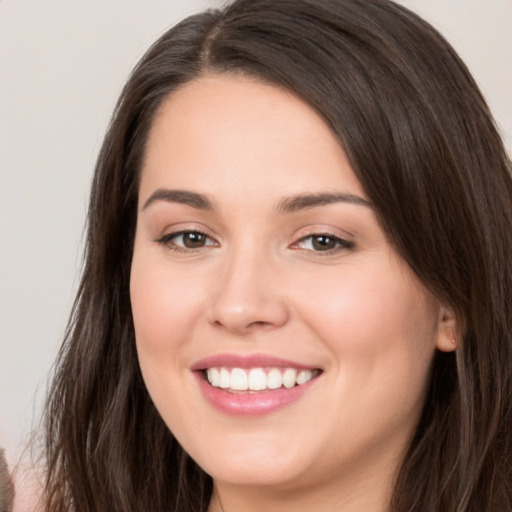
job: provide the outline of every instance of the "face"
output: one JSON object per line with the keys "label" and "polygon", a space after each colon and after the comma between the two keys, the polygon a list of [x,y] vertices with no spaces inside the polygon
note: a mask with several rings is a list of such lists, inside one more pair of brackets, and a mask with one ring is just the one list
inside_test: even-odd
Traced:
{"label": "face", "polygon": [[137,228],[131,274],[131,297],[139,362],[147,388],[160,414],[181,445],[219,485],[264,486],[287,489],[338,481],[363,471],[395,467],[418,421],[433,353],[444,344],[442,310],[392,249],[360,184],[337,141],[322,119],[306,104],[285,90],[241,77],[211,76],[186,84],[166,100],[154,121],[141,174]]}

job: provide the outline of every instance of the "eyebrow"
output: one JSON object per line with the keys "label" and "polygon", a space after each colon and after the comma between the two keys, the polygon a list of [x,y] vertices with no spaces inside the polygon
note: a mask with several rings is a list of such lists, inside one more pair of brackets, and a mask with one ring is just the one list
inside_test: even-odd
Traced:
{"label": "eyebrow", "polygon": [[[282,199],[277,206],[278,212],[285,214],[336,203],[345,203],[369,207],[371,207],[371,203],[360,196],[348,193],[317,193],[315,194],[302,194]],[[143,210],[156,202],[161,201],[183,204],[201,210],[210,211],[214,210],[214,206],[207,196],[199,193],[183,190],[179,190],[160,188],[153,192],[144,204]]]}
{"label": "eyebrow", "polygon": [[159,201],[178,203],[190,206],[191,207],[202,210],[213,210],[213,206],[210,200],[205,195],[193,192],[182,190],[175,190],[160,188],[153,192],[145,203],[142,209],[146,209],[152,204]]}
{"label": "eyebrow", "polygon": [[320,206],[336,203],[345,203],[369,207],[371,207],[371,203],[367,200],[357,195],[346,193],[318,193],[316,194],[306,194],[289,197],[282,200],[278,206],[278,211],[282,213],[291,213]]}

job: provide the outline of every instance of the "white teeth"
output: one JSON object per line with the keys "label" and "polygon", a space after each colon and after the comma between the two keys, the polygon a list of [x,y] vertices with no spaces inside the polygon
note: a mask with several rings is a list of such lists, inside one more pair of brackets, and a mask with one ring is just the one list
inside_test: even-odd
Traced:
{"label": "white teeth", "polygon": [[281,371],[276,368],[272,368],[267,375],[267,387],[270,389],[276,389],[281,388],[283,384]]}
{"label": "white teeth", "polygon": [[301,385],[307,382],[312,379],[313,375],[311,370],[301,370],[298,374],[296,380],[297,385]]}
{"label": "white teeth", "polygon": [[226,368],[222,368],[220,369],[219,386],[221,388],[226,389],[230,388],[230,373]]}
{"label": "white teeth", "polygon": [[239,368],[234,368],[231,370],[230,381],[230,388],[234,390],[241,391],[248,389],[248,378],[246,373],[243,369]]}
{"label": "white teeth", "polygon": [[284,373],[282,377],[283,381],[283,385],[287,388],[290,388],[294,386],[296,382],[297,372],[295,369],[291,368],[287,368]]}
{"label": "white teeth", "polygon": [[265,389],[267,386],[267,378],[265,372],[260,368],[254,368],[256,369],[251,369],[249,373],[249,377],[248,388],[256,391]]}
{"label": "white teeth", "polygon": [[294,368],[281,369],[276,367],[265,370],[262,368],[255,368],[248,370],[240,368],[233,368],[229,369],[224,367],[219,368],[213,367],[206,370],[206,376],[209,383],[214,387],[219,387],[223,389],[230,389],[234,391],[258,391],[278,389],[282,387],[291,388],[297,385],[303,385],[309,381],[318,374],[318,371],[308,370],[298,370]]}
{"label": "white teeth", "polygon": [[219,387],[220,378],[220,374],[218,369],[216,368],[211,368],[207,370],[207,376],[208,380],[213,387]]}

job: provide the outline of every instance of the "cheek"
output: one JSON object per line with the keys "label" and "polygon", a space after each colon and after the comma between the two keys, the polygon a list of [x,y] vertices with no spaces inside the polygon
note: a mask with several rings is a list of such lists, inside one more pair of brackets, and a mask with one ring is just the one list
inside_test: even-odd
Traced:
{"label": "cheek", "polygon": [[382,265],[366,266],[364,272],[353,268],[347,269],[335,279],[326,277],[308,285],[303,284],[301,310],[306,322],[319,336],[331,352],[339,370],[340,378],[347,380],[345,384],[363,389],[371,389],[373,381],[376,390],[385,383],[395,386],[410,386],[417,390],[421,389],[425,382],[435,348],[438,315],[436,303],[414,278],[387,264],[384,269]]}
{"label": "cheek", "polygon": [[181,343],[184,333],[189,332],[194,318],[199,314],[204,294],[201,289],[184,272],[172,271],[160,261],[140,255],[135,252],[131,270],[130,287],[130,296],[137,343],[140,348],[155,351],[166,350]]}
{"label": "cheek", "polygon": [[311,312],[310,318],[325,334],[327,338],[345,339],[350,338],[350,344],[361,346],[374,345],[378,339],[398,340],[404,336],[409,337],[414,333],[416,338],[424,338],[427,333],[434,334],[437,320],[435,303],[414,278],[398,270],[380,265],[371,266],[367,265],[363,270],[346,268],[337,276],[333,273],[328,273],[324,276],[318,276],[314,281],[304,284],[301,291],[303,310]]}
{"label": "cheek", "polygon": [[201,314],[202,294],[197,282],[192,282],[184,272],[174,271],[160,258],[136,248],[132,264],[130,282],[130,294],[138,360],[146,387],[153,402],[163,419],[171,430],[180,428],[183,418],[173,413],[175,409],[181,407],[186,410],[183,400],[184,393],[183,378],[186,372],[188,357],[187,352],[190,339],[196,325],[196,318]]}
{"label": "cheek", "polygon": [[187,355],[187,343],[195,326],[195,321],[201,310],[201,291],[191,279],[186,279],[183,272],[171,271],[164,257],[146,252],[136,247],[131,269],[130,286],[130,294],[135,333],[136,345],[140,368],[148,391],[161,415],[166,421],[171,417],[167,409],[177,393],[176,383],[184,368]]}
{"label": "cheek", "polygon": [[365,273],[352,269],[336,281],[320,279],[303,291],[302,314],[310,329],[316,333],[331,354],[330,388],[336,391],[335,396],[323,409],[326,424],[335,425],[333,436],[340,425],[344,425],[347,438],[353,439],[355,446],[369,446],[371,442],[394,436],[408,428],[412,429],[422,409],[430,367],[434,352],[437,327],[437,306],[420,285],[401,273],[373,271],[368,266]]}

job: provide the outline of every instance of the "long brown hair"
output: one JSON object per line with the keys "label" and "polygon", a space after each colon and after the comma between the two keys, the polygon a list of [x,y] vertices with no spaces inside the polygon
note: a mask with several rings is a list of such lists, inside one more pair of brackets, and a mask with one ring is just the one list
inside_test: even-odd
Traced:
{"label": "long brown hair", "polygon": [[139,172],[149,129],[161,102],[181,85],[207,72],[243,74],[289,89],[306,101],[327,121],[343,147],[392,244],[429,290],[456,312],[460,332],[456,354],[437,353],[433,362],[430,387],[420,422],[405,459],[397,472],[391,510],[395,512],[504,512],[512,510],[512,315],[512,182],[509,162],[486,104],[470,74],[448,43],[428,24],[404,8],[386,0],[237,0],[222,10],[209,11],[182,21],[154,44],[134,70],[117,105],[97,163],[90,200],[86,249],[81,283],[55,371],[46,410],[46,511],[205,511],[212,493],[212,479],[185,453],[157,413],[146,390],[138,367],[129,299],[129,274],[135,228]]}

